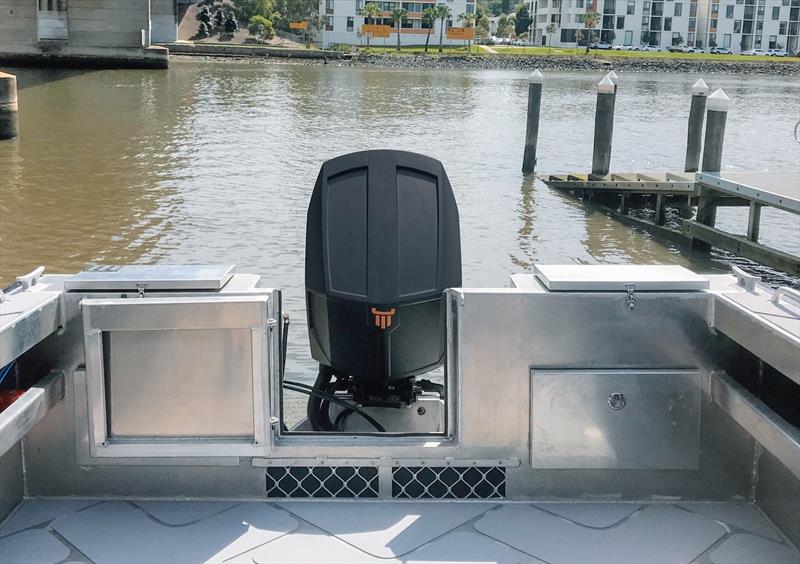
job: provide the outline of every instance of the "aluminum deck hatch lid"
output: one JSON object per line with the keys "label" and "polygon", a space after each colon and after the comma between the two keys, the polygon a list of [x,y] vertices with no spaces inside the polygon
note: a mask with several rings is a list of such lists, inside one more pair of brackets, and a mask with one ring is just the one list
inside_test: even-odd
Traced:
{"label": "aluminum deck hatch lid", "polygon": [[234,265],[119,265],[117,266],[99,266],[80,272],[64,282],[64,290],[108,291],[134,291],[143,286],[147,291],[162,290],[220,290],[233,275]]}
{"label": "aluminum deck hatch lid", "polygon": [[538,265],[533,266],[535,274],[549,291],[626,291],[626,285],[633,284],[637,291],[696,291],[708,289],[710,285],[709,279],[696,274],[681,266],[675,265]]}

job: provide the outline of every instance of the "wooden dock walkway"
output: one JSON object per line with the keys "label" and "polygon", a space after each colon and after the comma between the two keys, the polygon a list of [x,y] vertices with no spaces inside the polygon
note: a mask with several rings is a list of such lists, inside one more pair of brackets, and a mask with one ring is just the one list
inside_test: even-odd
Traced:
{"label": "wooden dock walkway", "polygon": [[[550,187],[589,197],[607,205],[618,197],[620,214],[627,214],[627,200],[631,195],[655,197],[653,222],[637,219],[636,223],[659,230],[667,230],[682,236],[696,248],[717,247],[795,276],[800,276],[800,257],[758,243],[761,210],[765,205],[800,216],[800,174],[741,173],[632,172],[628,173],[611,173],[603,176],[581,173],[553,174],[538,176]],[[748,206],[750,210],[748,217],[747,236],[743,237],[723,231],[715,227],[716,209],[722,206]],[[694,219],[683,219],[679,230],[664,227],[666,205],[677,198],[684,206],[697,204],[697,213]],[[800,233],[800,217],[798,217],[798,233]]]}

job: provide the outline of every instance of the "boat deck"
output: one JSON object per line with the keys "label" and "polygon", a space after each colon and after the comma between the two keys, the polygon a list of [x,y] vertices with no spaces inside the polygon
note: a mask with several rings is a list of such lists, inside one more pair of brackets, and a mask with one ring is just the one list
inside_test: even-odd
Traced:
{"label": "boat deck", "polygon": [[28,499],[0,526],[0,560],[5,564],[24,562],[60,563],[65,562],[249,562],[459,562],[638,563],[694,562],[699,564],[800,563],[800,555],[754,504],[713,502],[640,503],[392,502],[301,502],[110,501],[75,499]]}

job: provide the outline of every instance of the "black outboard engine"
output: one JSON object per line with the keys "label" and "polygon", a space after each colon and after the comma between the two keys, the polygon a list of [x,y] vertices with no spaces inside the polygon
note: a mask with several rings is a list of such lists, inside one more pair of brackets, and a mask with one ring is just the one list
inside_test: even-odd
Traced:
{"label": "black outboard engine", "polygon": [[[313,358],[320,363],[320,373],[315,388],[327,394],[346,389],[361,406],[396,406],[412,404],[416,391],[414,377],[442,365],[445,353],[445,288],[461,286],[461,265],[458,209],[446,174],[440,161],[422,155],[401,151],[379,150],[349,154],[324,162],[316,182],[308,211],[306,239],[306,296],[309,334]],[[335,430],[327,411],[329,404],[320,393],[309,400],[308,419],[315,430]]]}

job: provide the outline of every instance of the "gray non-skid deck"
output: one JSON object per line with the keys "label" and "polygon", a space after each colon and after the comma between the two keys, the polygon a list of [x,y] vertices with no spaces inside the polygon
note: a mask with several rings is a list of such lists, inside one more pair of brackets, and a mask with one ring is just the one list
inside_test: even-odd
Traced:
{"label": "gray non-skid deck", "polygon": [[693,502],[643,504],[636,503],[334,502],[273,502],[115,501],[64,499],[26,500],[0,528],[0,563],[32,562],[55,563],[68,562],[250,562],[459,562],[640,563],[695,562],[699,564],[800,563],[800,552],[790,545],[756,506],[747,503]]}

